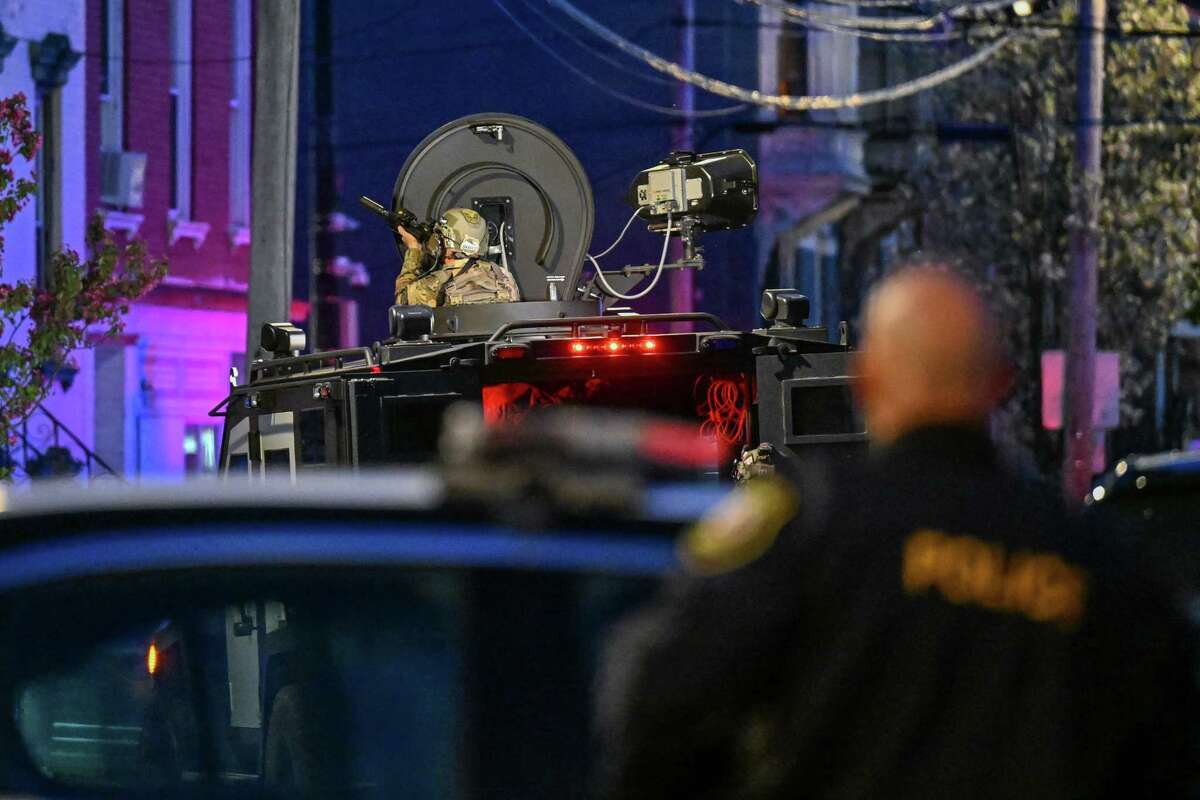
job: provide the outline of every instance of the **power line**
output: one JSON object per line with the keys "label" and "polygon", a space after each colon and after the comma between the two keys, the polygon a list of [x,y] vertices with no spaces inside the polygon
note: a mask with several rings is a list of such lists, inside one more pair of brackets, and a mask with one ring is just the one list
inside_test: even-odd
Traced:
{"label": "power line", "polygon": [[[177,65],[202,65],[225,64],[253,61],[254,56],[231,56],[187,59],[153,58],[105,55],[103,52],[85,51],[76,51],[84,58],[98,60],[119,61],[128,64],[170,66]],[[401,56],[443,55],[448,51],[445,46],[391,50],[383,53],[371,53],[360,56],[330,59],[326,62],[335,65],[350,65],[390,59]],[[508,42],[475,42],[458,44],[454,48],[455,52],[501,48],[508,47]],[[300,64],[307,65],[317,63],[319,59],[312,57],[300,59]],[[40,42],[40,40],[24,37],[17,37],[20,41],[31,42]]]}
{"label": "power line", "polygon": [[[997,29],[1025,31],[1029,30],[1078,31],[1078,25],[1074,24],[1027,18],[1017,20],[1009,19],[976,20],[957,27],[959,37],[973,34],[980,30]],[[1200,25],[1193,23],[1185,27],[1171,27],[1123,28],[1118,25],[1109,25],[1103,28],[1109,41],[1142,38],[1200,38]],[[821,28],[789,20],[783,22],[753,21],[734,21],[719,19],[699,18],[693,23],[698,27],[782,30],[803,27]],[[912,36],[934,36],[934,33],[921,34],[917,33]],[[847,31],[842,31],[850,35],[858,35]]]}
{"label": "power line", "polygon": [[[914,9],[919,8],[921,4],[920,0],[816,0],[820,5],[841,6],[862,9],[880,9],[903,8]],[[734,0],[741,4],[747,0]]]}
{"label": "power line", "polygon": [[[165,66],[184,65],[217,65],[253,61],[254,55],[218,56],[185,59],[140,57],[125,55],[113,55],[90,50],[74,51],[84,58],[95,60],[119,61],[128,64]],[[335,65],[353,65],[373,62],[408,56],[446,55],[448,49],[445,45],[427,47],[399,49],[329,59],[328,63]],[[506,48],[512,44],[507,41],[456,42],[452,51],[461,52]],[[633,33],[636,37],[647,31],[670,25],[670,19],[663,18],[640,25]],[[362,33],[366,25],[333,37],[338,40]],[[405,12],[397,12],[374,22],[378,26],[400,16]],[[303,67],[317,63],[319,59],[312,57],[302,57],[299,62]],[[40,43],[41,39],[29,37],[11,37],[18,41],[29,43]]]}
{"label": "power line", "polygon": [[410,2],[406,5],[385,16],[377,18],[369,22],[346,31],[336,33],[331,37],[331,41],[341,41],[358,35],[362,33],[376,29],[410,13],[414,4]]}
{"label": "power line", "polygon": [[[808,27],[880,41],[923,43],[943,42],[968,36],[979,29],[973,24],[960,27],[958,32],[932,32],[924,34],[909,34],[843,30],[838,22],[825,28],[814,25]],[[76,52],[86,59],[118,61],[128,64],[147,65],[200,65],[229,64],[253,60],[253,56],[229,56],[181,59],[106,55],[102,52],[84,50]],[[1200,39],[1200,26],[1190,25],[1185,28],[1124,28],[1118,25],[1108,25],[1103,29],[1109,41],[1141,38]],[[445,45],[425,48],[410,48],[331,59],[333,65],[355,65],[409,56],[441,55],[447,52]],[[987,23],[984,29],[1002,28],[1019,31],[1028,30],[1077,31],[1078,25],[1034,20],[1011,21],[998,20]],[[794,25],[774,23],[698,19],[695,24],[701,27],[782,28]],[[510,45],[504,41],[456,43],[454,52],[461,52],[503,48]],[[642,26],[639,31],[670,24],[672,20],[662,20]],[[18,41],[40,44],[40,39],[29,37],[12,37]],[[299,63],[306,66],[317,62],[316,58],[302,58]]]}
{"label": "power line", "polygon": [[839,17],[809,10],[786,0],[733,0],[736,2],[780,10],[788,20],[811,20],[848,27],[883,30],[929,30],[943,26],[951,20],[980,17],[1011,8],[1013,0],[969,0],[946,8],[935,14],[924,16],[890,17],[863,16],[859,15]]}
{"label": "power line", "polygon": [[952,31],[908,32],[883,32],[843,26],[838,24],[819,22],[810,19],[802,22],[793,20],[789,27],[801,26],[807,29],[857,37],[873,41],[904,43],[935,44],[964,38],[964,33]]}
{"label": "power line", "polygon": [[[818,12],[796,6],[784,0],[736,0],[736,2],[779,10],[787,17],[821,24],[886,31],[930,31],[943,26],[947,18],[969,6],[964,4],[933,15],[923,16],[871,17],[847,16],[840,16]],[[989,0],[984,6],[1006,7],[1012,0]]]}
{"label": "power line", "polygon": [[979,66],[1015,39],[1016,34],[1009,33],[983,47],[967,58],[917,79],[883,89],[840,96],[801,96],[769,94],[728,83],[691,70],[687,70],[631,42],[586,14],[566,0],[546,0],[549,4],[557,8],[594,34],[627,53],[645,62],[652,68],[717,95],[757,105],[796,111],[821,110],[857,107],[899,99],[927,90],[954,79]]}
{"label": "power line", "polygon": [[594,56],[617,69],[640,79],[663,85],[674,86],[676,81],[633,69],[628,65],[591,45],[556,22],[545,12],[538,8],[529,0],[520,0],[523,6],[536,15],[554,30]]}
{"label": "power line", "polygon": [[748,107],[744,104],[722,108],[688,112],[675,108],[653,104],[615,89],[603,83],[581,69],[537,37],[533,32],[511,13],[501,0],[492,1],[530,41],[579,78],[611,97],[641,109],[674,117],[699,119],[738,113]]}

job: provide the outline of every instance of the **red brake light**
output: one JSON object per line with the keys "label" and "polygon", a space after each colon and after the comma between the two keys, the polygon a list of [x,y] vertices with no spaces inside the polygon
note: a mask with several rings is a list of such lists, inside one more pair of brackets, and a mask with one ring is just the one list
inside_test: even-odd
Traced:
{"label": "red brake light", "polygon": [[585,343],[578,341],[573,341],[570,346],[570,349],[573,354],[583,354],[586,349]]}
{"label": "red brake light", "polygon": [[523,359],[528,352],[529,348],[523,344],[512,344],[508,345],[501,345],[492,349],[492,357],[498,360],[512,360]]}
{"label": "red brake light", "polygon": [[657,349],[657,341],[651,338],[641,339],[641,346],[644,351],[651,352]]}
{"label": "red brake light", "polygon": [[621,343],[615,339],[611,339],[605,344],[609,352],[616,353],[620,351],[621,347]]}
{"label": "red brake light", "polygon": [[151,643],[148,649],[146,657],[146,667],[149,673],[152,677],[156,672],[159,665],[159,654],[155,644]]}

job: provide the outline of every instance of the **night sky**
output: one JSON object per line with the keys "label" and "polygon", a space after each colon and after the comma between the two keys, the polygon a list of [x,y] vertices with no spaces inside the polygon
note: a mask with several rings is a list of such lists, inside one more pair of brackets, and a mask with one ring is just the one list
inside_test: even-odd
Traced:
{"label": "night sky", "polygon": [[[607,248],[631,212],[623,199],[634,174],[667,156],[674,119],[618,100],[563,66],[516,26],[494,0],[460,0],[454,3],[386,0],[334,0],[335,158],[339,177],[339,210],[364,223],[357,231],[339,234],[337,253],[368,265],[372,286],[359,295],[363,343],[386,337],[386,313],[400,261],[390,235],[356,203],[365,193],[388,205],[396,174],[414,146],[440,125],[466,114],[502,111],[527,117],[551,129],[571,147],[587,171],[595,195],[596,221],[591,253]],[[672,82],[596,40],[542,0],[501,0],[508,11],[549,47],[603,86],[660,106],[672,106],[675,93]],[[697,0],[697,68],[746,86],[757,84],[756,10],[725,0]],[[696,309],[719,313],[736,327],[755,324],[754,236],[744,231],[706,236],[706,269],[695,278],[702,293]],[[305,0],[302,45],[295,297],[307,298],[312,207],[313,0]],[[579,7],[634,41],[666,57],[675,58],[678,25],[672,0],[620,3],[580,0]],[[753,152],[753,137],[737,130],[754,116],[752,111],[696,122],[697,149],[704,151],[743,146]],[[635,227],[605,266],[657,260],[661,239]],[[668,296],[665,278],[650,296],[634,305],[642,311],[665,310]],[[725,107],[730,101],[697,92],[698,108]],[[619,66],[596,57],[595,50],[616,61]]]}

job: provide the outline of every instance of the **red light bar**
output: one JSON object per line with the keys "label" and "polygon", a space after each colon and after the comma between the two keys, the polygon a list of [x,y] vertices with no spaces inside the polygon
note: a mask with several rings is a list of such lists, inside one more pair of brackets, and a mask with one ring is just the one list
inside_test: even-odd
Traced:
{"label": "red light bar", "polygon": [[632,336],[578,339],[571,341],[567,347],[567,352],[572,356],[593,355],[611,355],[626,354],[634,352],[650,353],[657,352],[659,348],[659,344],[656,338]]}

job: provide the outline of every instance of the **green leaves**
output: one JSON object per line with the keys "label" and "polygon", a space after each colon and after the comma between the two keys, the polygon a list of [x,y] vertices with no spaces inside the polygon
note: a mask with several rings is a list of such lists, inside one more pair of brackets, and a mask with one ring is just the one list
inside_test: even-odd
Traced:
{"label": "green leaves", "polygon": [[[1065,325],[1064,288],[1071,230],[1083,222],[1072,214],[1079,188],[1074,159],[1076,45],[1070,29],[1057,38],[1029,40],[937,92],[935,102],[942,118],[976,121],[1002,118],[1014,131],[1012,146],[945,146],[909,177],[925,202],[926,249],[946,254],[980,282],[1011,327],[1020,378],[1008,411],[1019,421],[1020,440],[1034,449],[1044,467],[1057,466],[1056,446],[1040,429],[1040,351],[1060,346]],[[1106,46],[1105,120],[1100,218],[1103,243],[1099,281],[1099,345],[1122,352],[1123,422],[1133,423],[1148,410],[1153,388],[1153,362],[1175,320],[1200,318],[1200,125],[1200,69],[1200,40],[1181,37],[1113,36]],[[1110,15],[1123,30],[1185,30],[1188,12],[1177,0],[1128,0],[1113,5]],[[1072,10],[1063,10],[1059,22],[1070,25]]]}

